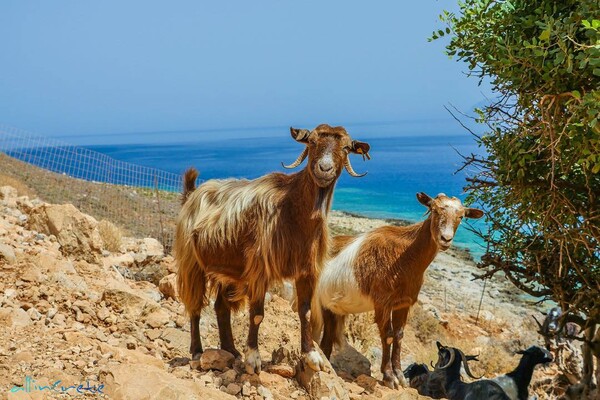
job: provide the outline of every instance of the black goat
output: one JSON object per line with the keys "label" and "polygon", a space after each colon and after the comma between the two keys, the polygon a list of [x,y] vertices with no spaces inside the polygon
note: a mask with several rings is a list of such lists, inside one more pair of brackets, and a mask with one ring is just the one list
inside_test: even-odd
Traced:
{"label": "black goat", "polygon": [[[425,364],[412,363],[404,372],[404,376],[408,381],[411,388],[416,388],[419,394],[428,396],[435,399],[440,399],[448,397],[444,388],[446,380],[446,374],[445,370],[435,369],[431,372]],[[476,355],[466,355],[466,361],[479,361]],[[445,361],[439,358],[434,368],[442,366]],[[440,342],[436,342],[439,351],[444,347]]]}
{"label": "black goat", "polygon": [[461,380],[460,370],[461,362],[467,374],[474,379],[480,379],[472,375],[467,362],[467,358],[461,350],[455,348],[442,346],[440,344],[438,353],[439,359],[443,364],[436,369],[444,371],[446,380],[445,385],[447,396],[450,400],[511,400],[498,384],[491,380],[480,380],[470,383],[466,383]]}
{"label": "black goat", "polygon": [[525,350],[518,351],[517,354],[523,354],[517,367],[512,371],[504,375],[498,376],[492,380],[499,384],[511,400],[528,400],[528,388],[536,365],[550,362],[554,359],[548,351],[537,346],[532,346]]}

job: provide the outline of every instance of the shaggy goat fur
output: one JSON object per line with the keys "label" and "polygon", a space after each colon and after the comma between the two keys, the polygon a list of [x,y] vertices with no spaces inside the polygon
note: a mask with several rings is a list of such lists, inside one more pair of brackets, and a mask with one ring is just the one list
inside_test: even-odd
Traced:
{"label": "shaggy goat fur", "polygon": [[318,370],[322,361],[314,349],[310,329],[310,303],[317,275],[326,257],[329,239],[326,219],[330,208],[335,182],[345,167],[352,176],[356,175],[349,162],[348,153],[368,154],[369,144],[351,140],[344,128],[321,125],[312,131],[291,129],[292,137],[307,146],[300,156],[293,164],[295,168],[308,156],[308,166],[301,171],[293,174],[272,173],[253,180],[238,179],[210,180],[195,189],[196,170],[191,169],[185,175],[182,209],[177,219],[175,245],[175,256],[179,266],[178,273],[179,296],[190,315],[192,340],[190,350],[194,358],[198,358],[202,351],[199,329],[200,312],[212,295],[216,296],[215,305],[222,348],[239,355],[234,346],[229,313],[241,309],[247,296],[250,303],[250,321],[246,362],[248,372],[259,372],[260,358],[258,351],[258,328],[264,315],[264,297],[269,286],[284,279],[295,279],[298,295],[299,311],[301,322],[302,352],[308,355],[309,366]]}

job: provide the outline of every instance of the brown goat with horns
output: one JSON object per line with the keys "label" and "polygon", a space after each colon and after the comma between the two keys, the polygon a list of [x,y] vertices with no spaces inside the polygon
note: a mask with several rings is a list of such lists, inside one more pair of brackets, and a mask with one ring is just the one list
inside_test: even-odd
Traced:
{"label": "brown goat with horns", "polygon": [[191,321],[191,352],[193,359],[198,359],[203,351],[199,331],[200,314],[211,294],[216,297],[215,304],[221,347],[238,357],[240,353],[235,349],[231,327],[231,310],[236,311],[243,306],[245,298],[249,299],[249,329],[245,359],[246,369],[249,373],[260,372],[261,362],[258,350],[258,329],[264,315],[264,296],[270,285],[284,279],[295,279],[299,314],[301,325],[301,350],[308,365],[317,371],[323,368],[323,360],[313,346],[310,324],[310,307],[317,274],[325,260],[328,250],[327,215],[330,209],[334,187],[344,167],[353,176],[359,177],[350,164],[349,153],[356,153],[368,157],[369,144],[352,140],[343,127],[333,127],[323,124],[312,130],[290,128],[292,137],[306,147],[296,161],[286,168],[298,167],[308,156],[308,166],[301,171],[293,174],[272,173],[253,180],[233,179],[207,181],[196,189],[194,184],[198,174],[195,169],[187,170],[184,179],[183,206],[177,220],[175,246],[175,255],[178,266],[178,289]]}
{"label": "brown goat with horns", "polygon": [[459,199],[440,194],[433,199],[424,193],[417,193],[417,200],[428,208],[430,214],[426,220],[409,226],[384,226],[356,236],[336,236],[332,242],[331,255],[320,274],[312,307],[313,336],[318,337],[322,332],[321,348],[326,356],[330,357],[334,344],[342,345],[344,341],[344,323],[347,315],[366,312],[374,310],[382,345],[382,359],[381,368],[384,384],[392,388],[406,385],[400,363],[401,342],[410,307],[416,302],[424,279],[425,271],[440,250],[446,251],[450,246],[462,218],[480,218],[484,212],[478,209],[464,207]]}

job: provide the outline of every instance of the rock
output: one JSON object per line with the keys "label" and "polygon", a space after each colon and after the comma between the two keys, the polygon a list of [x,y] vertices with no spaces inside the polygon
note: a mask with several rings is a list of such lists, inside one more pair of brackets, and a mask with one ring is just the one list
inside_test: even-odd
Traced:
{"label": "rock", "polygon": [[144,253],[150,257],[158,257],[162,258],[164,255],[164,249],[161,243],[157,240],[153,238],[143,238],[140,247],[140,252]]}
{"label": "rock", "polygon": [[6,263],[10,265],[15,263],[16,261],[16,257],[13,249],[11,246],[1,243],[0,244],[0,260],[4,260]]}
{"label": "rock", "polygon": [[32,209],[29,217],[28,228],[48,235],[55,235],[61,246],[61,250],[64,255],[79,257],[91,263],[99,263],[103,244],[98,228],[98,222],[92,217],[82,213],[71,204],[57,205],[43,204]]}
{"label": "rock", "polygon": [[257,393],[265,399],[269,400],[274,398],[271,392],[265,387],[261,385],[259,385],[257,389]]}
{"label": "rock", "polygon": [[371,364],[367,358],[355,349],[346,343],[344,346],[333,354],[330,361],[336,371],[343,371],[349,374],[353,379],[363,374],[370,375],[371,371]]}
{"label": "rock", "polygon": [[178,298],[177,287],[177,278],[176,274],[172,273],[162,278],[159,283],[159,289],[162,294],[167,298],[171,298],[176,299]]}
{"label": "rock", "polygon": [[134,320],[151,313],[156,310],[160,309],[160,305],[153,301],[128,291],[117,289],[108,289],[104,291],[102,298],[106,303],[111,305],[116,310],[121,312]]}
{"label": "rock", "polygon": [[0,308],[0,326],[12,328],[18,328],[25,327],[31,325],[32,321],[30,317],[24,309],[18,308]]}
{"label": "rock", "polygon": [[322,397],[349,400],[349,395],[344,386],[343,380],[337,376],[330,363],[315,343],[315,347],[319,352],[325,363],[325,371],[315,371],[302,361],[298,361],[296,368],[296,378],[300,384],[308,393],[310,399],[321,399]]}
{"label": "rock", "polygon": [[153,400],[164,400],[187,399],[193,400],[208,399],[222,400],[235,399],[232,395],[213,389],[205,387],[199,382],[191,380],[179,379],[166,371],[153,366],[141,364],[122,364],[109,368],[111,369],[100,375],[99,380],[105,384],[104,392],[108,398],[116,400],[136,399]]}
{"label": "rock", "polygon": [[170,322],[170,316],[166,310],[160,308],[150,313],[146,318],[145,321],[147,325],[153,328],[158,328],[163,326]]}
{"label": "rock", "polygon": [[235,359],[234,355],[224,350],[220,349],[206,349],[202,354],[200,360],[200,365],[203,370],[216,370],[223,371],[228,368],[232,368]]}
{"label": "rock", "polygon": [[13,357],[13,361],[18,363],[19,362],[32,363],[34,362],[34,358],[31,352],[27,351],[21,351],[23,352],[16,353]]}
{"label": "rock", "polygon": [[11,186],[4,186],[0,187],[0,199],[3,200],[8,200],[15,199],[18,197],[18,193],[16,189]]}
{"label": "rock", "polygon": [[276,364],[278,365],[273,365],[267,366],[265,370],[270,373],[272,374],[276,374],[285,378],[293,378],[295,374],[295,371],[291,366],[283,364]]}
{"label": "rock", "polygon": [[[222,383],[224,386],[228,386],[230,384],[235,382],[237,377],[237,373],[234,369],[230,369],[220,375],[221,380],[222,378]],[[241,386],[240,389],[241,391]],[[233,393],[236,394],[238,393]]]}
{"label": "rock", "polygon": [[238,384],[234,383],[230,383],[226,386],[225,391],[225,392],[231,395],[236,395],[241,392],[242,387]]}
{"label": "rock", "polygon": [[21,275],[20,279],[26,282],[40,282],[43,280],[43,276],[39,268],[32,264],[29,264],[23,271]]}
{"label": "rock", "polygon": [[113,266],[118,267],[131,267],[134,263],[134,259],[132,255],[128,253],[124,254],[110,255],[102,259],[102,262],[105,267],[109,267]]}
{"label": "rock", "polygon": [[32,321],[37,321],[41,319],[42,318],[42,314],[35,308],[33,307],[26,311],[28,315]]}
{"label": "rock", "polygon": [[355,382],[358,385],[370,392],[374,391],[378,381],[374,378],[368,375],[364,374],[359,376],[358,376]]}
{"label": "rock", "polygon": [[176,349],[182,353],[187,354],[189,350],[190,340],[190,336],[189,332],[185,332],[181,330],[173,328],[165,328],[160,337]]}

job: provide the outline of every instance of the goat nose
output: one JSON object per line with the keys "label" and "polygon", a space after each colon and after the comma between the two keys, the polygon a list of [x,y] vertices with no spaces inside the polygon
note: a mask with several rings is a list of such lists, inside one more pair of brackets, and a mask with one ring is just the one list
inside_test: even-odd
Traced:
{"label": "goat nose", "polygon": [[450,242],[452,239],[452,237],[449,237],[445,235],[441,235],[441,237],[442,241],[446,242]]}
{"label": "goat nose", "polygon": [[329,162],[320,161],[318,165],[320,170],[324,172],[328,172],[329,171],[333,168],[333,164]]}

